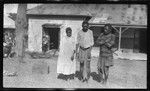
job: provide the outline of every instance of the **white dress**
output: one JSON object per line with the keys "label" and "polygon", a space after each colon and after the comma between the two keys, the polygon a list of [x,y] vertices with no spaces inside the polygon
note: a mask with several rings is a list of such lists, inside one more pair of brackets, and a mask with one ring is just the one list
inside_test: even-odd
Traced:
{"label": "white dress", "polygon": [[69,37],[65,36],[63,40],[60,45],[61,45],[58,58],[57,65],[57,73],[60,74],[61,73],[66,75],[75,74],[76,68],[76,61],[74,56],[74,59],[73,61],[71,61],[71,57],[73,54],[74,49],[75,51],[75,44],[76,46],[75,41],[73,37]]}

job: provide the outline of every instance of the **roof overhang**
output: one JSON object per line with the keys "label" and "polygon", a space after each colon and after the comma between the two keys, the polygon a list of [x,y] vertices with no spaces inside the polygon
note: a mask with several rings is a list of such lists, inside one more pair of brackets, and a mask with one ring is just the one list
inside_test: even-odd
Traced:
{"label": "roof overhang", "polygon": [[[60,18],[64,18],[64,17],[68,18],[72,17],[73,18],[81,18],[85,19],[85,17],[88,21],[89,20],[93,17],[89,15],[61,15],[47,14],[26,14],[28,18],[31,17],[39,17],[44,18],[42,17],[47,18],[54,17],[58,18],[56,17]],[[17,13],[13,13],[13,14],[16,18],[17,14]]]}
{"label": "roof overhang", "polygon": [[60,28],[61,24],[53,24],[45,23],[47,24],[43,24],[42,27],[45,28]]}
{"label": "roof overhang", "polygon": [[15,21],[11,19],[8,15],[9,14],[4,14],[3,19],[3,28],[15,28]]}
{"label": "roof overhang", "polygon": [[[119,27],[132,28],[147,28],[147,25],[139,25],[127,24],[113,24],[109,23],[113,26],[111,27]],[[89,23],[90,26],[97,26],[102,27],[106,24],[93,23]]]}
{"label": "roof overhang", "polygon": [[79,18],[88,18],[89,21],[92,17],[93,16],[85,15],[61,15],[47,14],[27,14],[27,17],[40,17],[38,16],[47,18],[51,16],[52,17],[59,17],[59,18],[63,17],[67,17],[70,16],[68,17]]}
{"label": "roof overhang", "polygon": [[3,28],[15,29],[15,26],[13,25],[4,25]]}

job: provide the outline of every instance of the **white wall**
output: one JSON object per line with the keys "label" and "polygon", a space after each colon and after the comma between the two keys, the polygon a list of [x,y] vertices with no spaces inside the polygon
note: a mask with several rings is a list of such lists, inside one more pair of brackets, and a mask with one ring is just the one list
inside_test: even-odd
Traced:
{"label": "white wall", "polygon": [[61,24],[62,26],[60,28],[60,43],[63,42],[63,38],[65,35],[65,31],[66,27],[71,27],[73,31],[72,34],[73,32],[73,38],[74,36],[76,40],[77,33],[81,28],[82,20],[60,20],[56,19],[58,20],[50,19],[29,19],[29,23],[28,34],[29,37],[28,42],[28,50],[34,52],[32,51],[37,52],[42,52],[42,25],[46,23],[53,24]]}

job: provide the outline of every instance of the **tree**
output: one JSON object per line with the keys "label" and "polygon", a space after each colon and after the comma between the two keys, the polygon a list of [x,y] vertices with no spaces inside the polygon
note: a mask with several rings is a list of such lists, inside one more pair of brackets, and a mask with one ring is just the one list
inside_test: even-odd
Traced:
{"label": "tree", "polygon": [[26,12],[27,8],[27,4],[19,4],[18,7],[16,19],[15,23],[16,29],[15,33],[16,35],[16,44],[15,48],[16,56],[20,62],[23,62],[23,59],[25,50],[24,45],[25,45],[24,40],[25,33],[27,30],[27,24],[28,26],[27,21]]}

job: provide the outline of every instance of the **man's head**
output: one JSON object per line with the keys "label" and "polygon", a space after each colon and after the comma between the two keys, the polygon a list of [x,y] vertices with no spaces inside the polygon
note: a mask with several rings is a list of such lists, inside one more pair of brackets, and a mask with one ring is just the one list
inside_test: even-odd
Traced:
{"label": "man's head", "polygon": [[106,24],[104,27],[104,34],[109,34],[111,31],[112,26],[110,24]]}
{"label": "man's head", "polygon": [[71,37],[72,35],[72,29],[69,27],[66,28],[66,33],[68,37]]}
{"label": "man's head", "polygon": [[89,27],[89,23],[86,21],[85,20],[82,24],[83,30],[85,33],[87,31]]}

